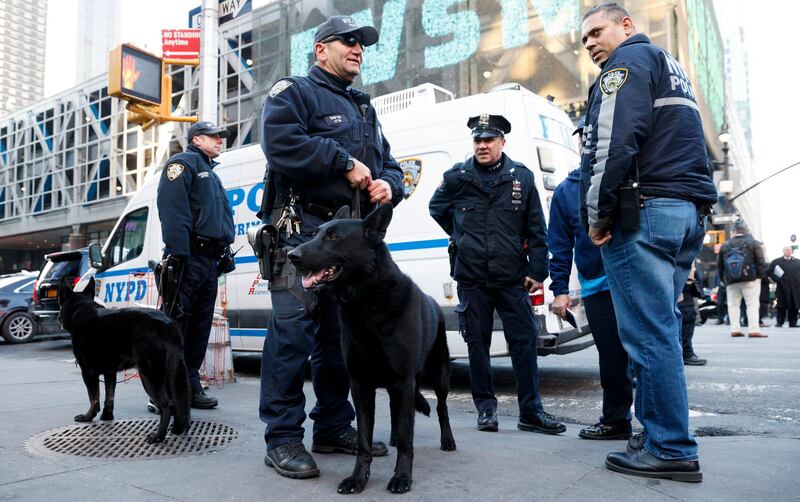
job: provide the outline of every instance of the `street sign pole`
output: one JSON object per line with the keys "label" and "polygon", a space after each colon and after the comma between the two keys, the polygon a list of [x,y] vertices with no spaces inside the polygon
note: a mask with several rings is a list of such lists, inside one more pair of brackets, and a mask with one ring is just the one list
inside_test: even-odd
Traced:
{"label": "street sign pole", "polygon": [[218,112],[218,94],[217,90],[218,74],[218,22],[219,18],[218,5],[218,0],[203,0],[201,15],[202,27],[199,79],[199,107],[198,114],[201,121],[207,121],[216,124]]}

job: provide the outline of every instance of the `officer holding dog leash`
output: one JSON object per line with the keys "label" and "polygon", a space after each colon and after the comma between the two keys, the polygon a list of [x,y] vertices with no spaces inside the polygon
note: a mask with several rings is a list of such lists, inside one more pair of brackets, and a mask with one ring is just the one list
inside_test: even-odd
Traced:
{"label": "officer holding dog leash", "polygon": [[[351,86],[360,71],[364,48],[378,42],[378,32],[373,26],[360,26],[350,16],[333,16],[317,27],[314,39],[315,63],[305,77],[286,77],[273,85],[263,106],[261,144],[268,162],[262,216],[270,229],[271,250],[262,253],[262,272],[269,281],[273,309],[262,354],[260,417],[266,424],[265,437],[267,449],[265,463],[281,475],[292,478],[307,478],[319,475],[317,464],[302,444],[305,399],[303,389],[306,362],[310,356],[312,379],[317,402],[310,416],[314,421],[313,452],[357,454],[356,432],[351,425],[355,412],[348,400],[349,380],[341,355],[338,310],[333,297],[324,291],[305,290],[293,266],[286,259],[286,252],[311,238],[316,227],[332,218],[340,206],[350,205],[355,215],[366,214],[373,204],[399,203],[403,199],[402,171],[392,157],[369,97]],[[383,443],[374,443],[374,456],[387,455],[387,449]]]}
{"label": "officer holding dog leash", "polygon": [[[183,336],[184,356],[189,375],[192,393],[191,404],[192,408],[211,409],[218,405],[217,399],[206,395],[200,383],[199,370],[205,357],[216,301],[218,275],[233,270],[234,262],[229,246],[234,241],[234,223],[226,191],[213,169],[218,164],[212,160],[220,155],[223,138],[230,136],[228,131],[209,122],[198,122],[189,128],[187,138],[189,145],[185,151],[171,157],[162,172],[158,188],[157,203],[161,224],[165,258],[157,271],[159,290],[162,296],[162,309],[178,322]],[[158,412],[152,400],[148,405],[149,411]]]}

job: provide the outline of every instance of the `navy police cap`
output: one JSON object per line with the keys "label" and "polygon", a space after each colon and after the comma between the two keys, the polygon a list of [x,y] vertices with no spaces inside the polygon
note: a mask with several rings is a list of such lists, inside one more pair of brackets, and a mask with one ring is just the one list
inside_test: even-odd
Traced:
{"label": "navy police cap", "polygon": [[579,133],[583,134],[583,131],[585,127],[585,125],[586,115],[582,116],[577,125],[575,130],[573,131],[572,135],[578,134]]}
{"label": "navy police cap", "polygon": [[218,135],[223,138],[226,138],[230,136],[230,132],[225,128],[216,126],[214,123],[206,121],[202,121],[194,124],[190,127],[187,133],[187,139],[190,143],[194,137],[200,135]]}
{"label": "navy police cap", "polygon": [[353,33],[357,33],[360,38],[360,43],[363,48],[375,44],[378,40],[378,32],[374,27],[369,25],[359,26],[355,19],[350,16],[332,16],[317,27],[314,38],[315,44],[323,41],[335,35],[343,35]]}
{"label": "navy police cap", "polygon": [[472,131],[473,138],[483,138],[502,137],[511,131],[511,125],[506,118],[501,115],[491,115],[487,113],[469,118],[467,125]]}

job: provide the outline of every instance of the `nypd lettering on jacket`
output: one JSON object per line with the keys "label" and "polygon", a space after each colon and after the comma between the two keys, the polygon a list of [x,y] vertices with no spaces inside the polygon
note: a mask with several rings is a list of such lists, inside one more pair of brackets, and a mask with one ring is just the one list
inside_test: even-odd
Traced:
{"label": "nypd lettering on jacket", "polygon": [[638,178],[641,195],[689,200],[700,204],[713,203],[717,198],[709,167],[702,124],[694,90],[684,69],[669,53],[651,43],[646,35],[636,34],[620,44],[604,64],[602,71],[590,89],[581,168],[581,211],[583,224],[603,228],[610,226],[615,217],[619,189],[626,179]]}

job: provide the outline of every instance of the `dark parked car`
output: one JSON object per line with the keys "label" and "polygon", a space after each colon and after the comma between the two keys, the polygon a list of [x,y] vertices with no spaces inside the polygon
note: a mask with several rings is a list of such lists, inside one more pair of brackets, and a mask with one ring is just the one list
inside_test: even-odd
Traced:
{"label": "dark parked car", "polygon": [[65,278],[70,286],[74,286],[80,278],[90,267],[87,247],[77,250],[52,253],[45,256],[45,262],[40,271],[34,287],[33,301],[29,311],[34,317],[42,331],[51,333],[62,331],[58,321],[59,308],[58,303],[58,291],[61,280]]}
{"label": "dark parked car", "polygon": [[0,333],[5,340],[10,343],[22,343],[31,340],[37,331],[36,323],[28,311],[32,299],[36,277],[36,273],[26,272],[0,276]]}

